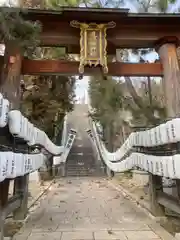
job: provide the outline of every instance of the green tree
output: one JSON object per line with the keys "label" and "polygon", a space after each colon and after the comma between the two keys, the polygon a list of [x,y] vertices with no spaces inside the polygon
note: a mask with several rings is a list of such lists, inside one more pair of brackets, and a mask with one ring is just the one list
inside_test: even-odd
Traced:
{"label": "green tree", "polygon": [[91,101],[91,105],[94,111],[92,115],[91,115],[93,119],[101,124],[103,131],[103,137],[110,151],[113,151],[113,149],[115,138],[116,135],[119,130],[120,126],[122,123],[120,120],[120,111],[123,107],[123,95],[121,87],[121,82],[113,80],[114,79],[110,77],[106,80],[105,80],[99,76],[98,78],[92,77],[89,86],[89,94]]}
{"label": "green tree", "polygon": [[[20,75],[19,71],[21,62],[20,59],[20,55],[30,55],[34,50],[39,43],[39,35],[41,31],[41,25],[37,22],[25,21],[21,15],[21,11],[8,7],[0,9],[0,37],[1,43],[5,43],[5,51],[3,65],[4,63],[1,73],[1,86],[0,90],[4,95],[6,97],[12,102],[12,108],[16,108],[19,107],[20,95],[19,89],[20,83]],[[9,66],[9,62],[10,56],[14,56],[17,60],[13,66],[13,72]]]}
{"label": "green tree", "polygon": [[[106,92],[101,90],[107,83],[98,79],[96,79],[97,84],[95,84],[94,78],[90,83],[90,94],[92,105],[94,109],[94,116],[96,120],[100,122],[104,130],[109,124],[111,118],[115,117],[114,121],[121,122],[121,126],[122,125],[127,124],[131,126],[146,127],[158,124],[164,119],[166,118],[166,113],[165,108],[162,101],[158,97],[160,90],[161,86],[161,82],[155,83],[151,77],[151,88],[154,95],[150,102],[149,95],[147,89],[143,89],[140,94],[138,89],[134,86],[133,81],[130,77],[125,77],[125,83],[118,85],[119,89],[120,99],[115,98],[120,101],[119,109],[115,110],[115,115],[112,114],[113,108],[109,106],[109,101],[106,101],[108,95],[108,99],[114,98],[114,93],[110,91],[107,96]],[[148,12],[154,9],[159,12],[163,12],[167,11],[168,5],[170,3],[175,3],[175,1],[165,1],[159,0],[155,1],[137,0],[133,2],[138,12]],[[132,50],[132,52],[138,56],[140,62],[144,62],[144,55],[153,51],[153,49],[139,49],[137,50]],[[122,60],[128,61],[129,51],[125,50],[121,50]],[[119,117],[116,116],[120,113],[121,117],[121,121],[119,121]],[[97,2],[98,7],[103,7],[103,5],[98,5]],[[155,94],[153,90],[157,90]],[[120,132],[123,129],[119,129]],[[127,115],[132,117],[127,117]],[[137,79],[134,81],[138,81]],[[109,121],[108,123],[107,118]],[[147,83],[147,77],[146,80]],[[113,124],[110,125],[113,126]]]}
{"label": "green tree", "polygon": [[[60,76],[37,76],[35,77],[25,76],[26,87],[28,91],[23,94],[22,109],[25,114],[32,122],[46,132],[53,140],[56,136],[62,130],[63,122],[64,117],[67,112],[72,111],[74,102],[74,87],[75,79],[74,77]],[[64,48],[57,47],[37,47],[32,57],[30,58],[37,59],[62,59],[71,60],[69,56],[65,53]],[[60,6],[57,1],[42,1],[38,5],[38,1],[33,0],[31,1],[21,1],[21,7],[29,7],[34,8],[41,7],[48,8],[53,6],[54,9],[58,9]],[[62,0],[60,4],[63,4]]]}
{"label": "green tree", "polygon": [[39,76],[39,77],[32,79],[30,84],[33,86],[31,90],[26,92],[23,99],[22,110],[31,121],[36,125],[42,129],[47,132],[52,139],[54,136],[55,129],[59,127],[63,121],[66,112],[72,111],[73,107],[74,93],[74,78],[69,78],[61,76]]}

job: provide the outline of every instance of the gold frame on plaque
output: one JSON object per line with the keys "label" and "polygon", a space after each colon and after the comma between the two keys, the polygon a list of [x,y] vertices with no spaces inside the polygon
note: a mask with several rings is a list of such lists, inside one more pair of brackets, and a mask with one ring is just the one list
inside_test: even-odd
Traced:
{"label": "gold frame on plaque", "polygon": [[79,73],[82,74],[84,73],[84,67],[87,65],[96,67],[98,65],[102,66],[103,71],[106,75],[108,73],[107,58],[107,52],[106,50],[107,46],[107,42],[106,38],[107,34],[106,32],[108,28],[113,28],[117,25],[113,22],[111,22],[104,24],[88,23],[90,24],[84,23],[82,23],[74,20],[69,23],[73,27],[80,28],[80,58]]}

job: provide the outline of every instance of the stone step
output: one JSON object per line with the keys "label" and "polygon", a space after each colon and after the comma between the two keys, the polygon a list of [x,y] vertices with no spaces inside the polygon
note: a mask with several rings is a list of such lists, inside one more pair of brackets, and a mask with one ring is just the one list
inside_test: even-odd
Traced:
{"label": "stone step", "polygon": [[81,152],[93,154],[93,152],[91,148],[87,147],[79,147],[82,145],[80,144],[76,146],[72,146],[71,151],[71,153],[74,153]]}
{"label": "stone step", "polygon": [[68,166],[74,166],[79,165],[83,165],[86,166],[84,165],[88,166],[90,165],[91,166],[95,166],[96,164],[94,162],[90,161],[88,162],[80,161],[76,160],[78,161],[70,161],[72,162],[69,161],[65,164]]}
{"label": "stone step", "polygon": [[100,170],[104,167],[98,166],[98,167],[94,165],[93,166],[91,165],[85,165],[87,166],[83,165],[69,165],[71,166],[66,165],[66,170]]}
{"label": "stone step", "polygon": [[72,171],[68,170],[66,173],[66,176],[102,176],[105,175],[101,172],[97,171]]}
{"label": "stone step", "polygon": [[70,162],[68,161],[66,164],[66,166],[91,166],[89,167],[93,166],[93,167],[97,165],[93,162],[86,162],[80,161],[72,162],[74,161]]}
{"label": "stone step", "polygon": [[105,173],[97,171],[93,172],[85,172],[71,171],[67,171],[66,174],[66,176],[70,177],[77,176],[81,177],[84,176],[99,176],[97,177],[102,176],[106,176]]}
{"label": "stone step", "polygon": [[92,167],[94,168],[96,165],[93,163],[88,163],[80,162],[72,163],[74,162],[70,163],[68,163],[65,165],[69,167],[72,166],[76,166],[81,167],[81,166],[93,168]]}
{"label": "stone step", "polygon": [[68,156],[68,160],[72,161],[76,159],[82,159],[86,161],[89,160],[93,160],[94,162],[94,156],[90,153],[91,154],[85,153],[80,152],[78,153],[72,153]]}
{"label": "stone step", "polygon": [[94,172],[97,170],[93,169],[67,169],[67,172]]}
{"label": "stone step", "polygon": [[86,155],[82,155],[78,154],[80,155],[74,154],[76,155],[71,155],[67,160],[67,162],[74,162],[78,161],[89,162],[95,162],[93,157],[91,156]]}
{"label": "stone step", "polygon": [[94,176],[95,175],[93,171],[93,173],[89,172],[66,172],[66,176],[70,177],[77,176]]}
{"label": "stone step", "polygon": [[66,168],[66,171],[94,171],[98,169],[92,168]]}
{"label": "stone step", "polygon": [[76,170],[81,169],[96,169],[96,167],[95,166],[85,165],[79,165],[71,166],[73,165],[68,166],[67,164],[66,169],[78,169]]}
{"label": "stone step", "polygon": [[98,176],[98,174],[93,172],[66,172],[66,176],[68,177],[75,176]]}

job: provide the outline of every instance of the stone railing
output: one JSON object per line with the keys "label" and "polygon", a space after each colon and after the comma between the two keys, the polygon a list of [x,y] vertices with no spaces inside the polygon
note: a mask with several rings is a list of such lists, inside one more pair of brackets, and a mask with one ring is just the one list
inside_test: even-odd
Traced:
{"label": "stone railing", "polygon": [[65,163],[67,159],[69,153],[75,139],[76,135],[76,131],[72,129],[71,129],[69,134],[68,135],[67,141],[65,145],[65,149],[61,155],[59,156],[54,156],[53,159],[53,165],[58,165],[62,163]]}
{"label": "stone railing", "polygon": [[61,145],[64,146],[65,146],[66,142],[67,142],[68,132],[67,116],[68,115],[65,115],[64,120],[63,129],[61,139]]}

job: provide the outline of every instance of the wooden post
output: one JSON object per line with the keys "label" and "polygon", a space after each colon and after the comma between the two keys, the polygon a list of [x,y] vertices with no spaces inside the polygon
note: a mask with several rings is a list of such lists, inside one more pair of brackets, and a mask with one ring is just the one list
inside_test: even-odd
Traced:
{"label": "wooden post", "polygon": [[21,206],[17,209],[13,213],[15,221],[16,220],[24,220],[27,215],[28,209],[28,188],[29,178],[29,174],[27,174],[27,175],[16,178],[14,184],[14,195],[20,195],[22,197]]}
{"label": "wooden post", "polygon": [[[163,70],[164,76],[163,81],[163,85],[165,96],[165,104],[167,113],[167,117],[170,118],[179,117],[180,115],[180,68],[177,55],[177,47],[179,44],[179,40],[175,37],[166,37],[162,39],[161,39],[158,44],[159,45],[157,51],[159,54],[160,60],[163,66]],[[179,191],[180,187],[180,182],[176,180],[177,192],[172,194],[176,196]]]}
{"label": "wooden post", "polygon": [[9,187],[9,183],[10,183],[9,179],[5,179],[4,181],[0,183],[0,207],[3,208],[7,203],[8,199]]}
{"label": "wooden post", "polygon": [[[21,200],[21,204],[19,208],[18,208],[13,212],[13,216],[14,220],[24,220],[26,218],[28,210],[28,199],[29,193],[28,189],[29,183],[29,174],[26,174],[26,175],[15,178],[14,183],[14,188],[13,195],[16,196],[20,196]],[[16,143],[16,141],[14,141],[14,149],[17,148]],[[28,147],[28,152],[29,154],[30,150]]]}
{"label": "wooden post", "polygon": [[158,203],[158,201],[157,197],[158,191],[163,191],[162,181],[162,177],[154,175],[153,175],[149,173],[149,186],[150,202],[151,206],[150,204],[151,211],[154,216],[163,216],[165,215],[165,211],[163,206]]}
{"label": "wooden post", "polygon": [[10,182],[9,179],[5,179],[4,181],[0,183],[0,240],[3,240],[4,238],[4,225],[5,221],[4,217],[2,213],[8,202],[9,185]]}

